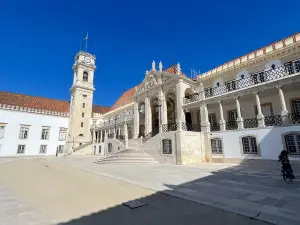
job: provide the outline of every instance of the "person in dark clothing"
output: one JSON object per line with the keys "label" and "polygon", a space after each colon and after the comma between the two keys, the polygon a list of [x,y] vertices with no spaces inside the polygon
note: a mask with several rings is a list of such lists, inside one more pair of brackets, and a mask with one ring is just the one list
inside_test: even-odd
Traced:
{"label": "person in dark clothing", "polygon": [[281,165],[282,173],[286,172],[287,173],[291,176],[292,179],[295,179],[295,176],[294,176],[292,168],[290,162],[289,163],[288,152],[285,150],[284,149],[278,157],[278,161],[282,162],[281,163]]}

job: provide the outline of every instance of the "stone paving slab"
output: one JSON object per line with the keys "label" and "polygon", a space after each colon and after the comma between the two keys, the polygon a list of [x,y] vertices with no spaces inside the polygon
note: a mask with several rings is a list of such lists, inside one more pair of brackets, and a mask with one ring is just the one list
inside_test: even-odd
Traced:
{"label": "stone paving slab", "polygon": [[[62,163],[80,168],[87,171],[132,183],[158,191],[163,191],[167,194],[176,197],[207,205],[276,224],[291,225],[300,224],[300,214],[296,212],[300,207],[300,183],[298,180],[290,185],[285,183],[280,176],[280,167],[245,166],[218,164],[206,164],[198,166],[149,165],[102,165],[98,165],[94,163],[94,159],[86,159],[81,161],[77,159],[68,158],[58,159]],[[300,174],[300,170],[294,170],[296,174]]]}
{"label": "stone paving slab", "polygon": [[47,225],[56,224],[56,221],[48,219],[46,216],[38,212],[30,206],[24,203],[19,199],[7,188],[0,184],[0,225]]}

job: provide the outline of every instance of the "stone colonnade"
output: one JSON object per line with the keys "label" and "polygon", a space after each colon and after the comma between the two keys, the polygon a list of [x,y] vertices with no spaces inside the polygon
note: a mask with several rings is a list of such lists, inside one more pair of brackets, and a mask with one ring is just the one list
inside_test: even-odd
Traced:
{"label": "stone colonnade", "polygon": [[[288,124],[288,111],[286,107],[285,99],[284,94],[282,89],[282,85],[277,87],[281,106],[281,114],[282,124],[284,125]],[[259,92],[255,92],[254,91],[253,96],[255,99],[257,110],[257,118],[256,116],[258,126],[257,127],[261,128],[266,126],[265,123],[265,117],[262,112],[259,94]],[[209,133],[211,129],[211,125],[209,121],[208,114],[207,105],[209,105],[205,103],[200,106],[201,118],[201,124],[202,130],[204,130]],[[236,122],[238,130],[239,129],[244,129],[244,119],[241,114],[240,97],[235,97],[235,101],[237,113],[237,118],[235,122]],[[224,119],[223,105],[223,101],[218,101],[220,117],[219,126],[220,124],[220,131],[225,131],[226,129],[226,123]]]}

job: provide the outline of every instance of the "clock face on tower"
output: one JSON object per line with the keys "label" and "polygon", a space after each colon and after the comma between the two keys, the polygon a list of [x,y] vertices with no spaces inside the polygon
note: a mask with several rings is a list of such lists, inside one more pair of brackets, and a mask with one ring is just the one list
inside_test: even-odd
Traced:
{"label": "clock face on tower", "polygon": [[91,58],[87,56],[84,57],[84,62],[86,63],[90,63],[91,62]]}

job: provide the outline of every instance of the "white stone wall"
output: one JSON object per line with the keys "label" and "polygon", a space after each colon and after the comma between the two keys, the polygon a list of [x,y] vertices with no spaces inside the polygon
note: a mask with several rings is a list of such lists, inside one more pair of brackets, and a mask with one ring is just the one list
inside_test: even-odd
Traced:
{"label": "white stone wall", "polygon": [[[0,139],[0,143],[1,147],[0,152],[0,156],[17,156],[17,149],[18,145],[26,145],[24,155],[29,156],[38,156],[40,149],[40,145],[47,145],[47,153],[44,155],[56,155],[56,150],[59,145],[65,145],[65,141],[59,141],[59,132],[60,128],[68,128],[68,117],[64,117],[51,115],[45,115],[33,113],[16,111],[6,110],[0,109],[0,123],[6,123],[5,128],[4,138]],[[20,125],[29,125],[29,131],[27,139],[19,139],[20,129]],[[41,140],[42,126],[50,126],[50,131],[49,140]]]}
{"label": "white stone wall", "polygon": [[178,137],[177,138],[178,141],[177,146],[178,146],[177,151],[179,151],[177,155],[178,155],[178,159],[180,157],[181,164],[196,164],[203,163],[205,159],[205,152],[203,152],[204,148],[203,147],[203,138],[201,137],[203,134],[198,132],[180,131],[182,132],[177,132]]}
{"label": "white stone wall", "polygon": [[[257,129],[259,128],[248,129],[237,131],[214,132],[210,134],[210,138],[221,138],[223,146],[223,157],[227,159],[262,159],[277,160],[280,152],[285,148],[283,139],[282,134],[289,132],[297,131],[300,132],[300,125],[293,125],[295,126],[279,127],[272,127]],[[260,154],[256,155],[244,155],[241,142],[241,137],[248,135],[257,137],[257,143],[259,147]],[[299,160],[299,157],[294,157],[290,156],[290,159],[295,160]]]}
{"label": "white stone wall", "polygon": [[[172,164],[176,164],[176,156],[177,152],[176,152],[178,149],[176,143],[176,132],[164,132],[158,134],[151,139],[149,140],[141,146],[141,149],[146,152],[152,156],[157,160],[162,163]],[[162,143],[163,138],[164,139],[170,139],[172,144],[172,154],[163,154]]]}

